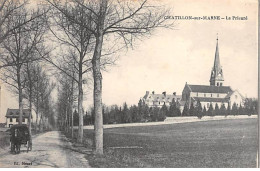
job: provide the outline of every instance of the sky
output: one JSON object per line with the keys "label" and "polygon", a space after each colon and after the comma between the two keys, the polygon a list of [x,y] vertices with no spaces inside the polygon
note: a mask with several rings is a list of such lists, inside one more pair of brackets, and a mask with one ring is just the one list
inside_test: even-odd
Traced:
{"label": "sky", "polygon": [[[219,50],[220,62],[222,66],[225,81],[223,85],[230,86],[232,89],[237,90],[245,97],[257,97],[258,78],[257,35],[257,1],[247,0],[221,0],[217,1],[213,0],[199,0],[195,1],[191,0],[177,0],[167,1],[159,1],[172,9],[172,16],[220,16],[225,18],[227,16],[239,16],[243,17],[247,16],[247,20],[181,20],[174,21],[176,25],[173,30],[165,29],[157,29],[150,38],[146,38],[141,41],[137,42],[134,49],[130,49],[125,53],[121,54],[116,66],[111,67],[108,72],[103,72],[103,103],[107,105],[117,104],[121,105],[125,102],[130,105],[137,104],[140,98],[143,97],[146,91],[155,91],[155,93],[161,93],[165,91],[170,94],[177,92],[180,96],[186,82],[190,84],[209,85],[210,74],[213,66],[216,47],[216,39],[218,33]],[[4,122],[7,108],[17,108],[17,98],[12,98],[3,86],[1,91],[0,122]],[[86,92],[84,106],[85,109],[92,105],[93,92],[85,87]]]}

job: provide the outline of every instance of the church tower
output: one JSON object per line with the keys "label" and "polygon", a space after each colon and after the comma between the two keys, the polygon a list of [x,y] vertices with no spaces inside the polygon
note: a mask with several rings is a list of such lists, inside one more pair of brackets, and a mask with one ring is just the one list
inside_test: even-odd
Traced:
{"label": "church tower", "polygon": [[219,54],[218,43],[218,37],[217,40],[216,49],[215,56],[214,65],[211,72],[210,81],[210,85],[213,86],[222,86],[224,81],[223,73],[222,68],[222,66],[220,64]]}

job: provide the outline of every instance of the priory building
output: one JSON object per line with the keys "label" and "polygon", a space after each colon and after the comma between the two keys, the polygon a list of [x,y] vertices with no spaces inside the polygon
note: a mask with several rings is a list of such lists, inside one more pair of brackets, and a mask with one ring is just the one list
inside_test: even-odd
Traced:
{"label": "priory building", "polygon": [[217,103],[220,108],[223,103],[227,109],[229,103],[231,109],[234,102],[238,107],[241,103],[242,107],[244,104],[244,97],[240,94],[238,90],[234,90],[229,86],[224,85],[224,76],[222,67],[220,61],[218,43],[218,38],[217,40],[214,63],[210,76],[209,85],[195,85],[186,83],[182,92],[182,95],[176,95],[176,93],[169,95],[164,92],[161,94],[156,94],[153,92],[150,94],[148,90],[145,95],[142,99],[149,107],[156,107],[154,106],[160,107],[164,104],[169,107],[173,97],[182,111],[186,102],[189,107],[191,103],[196,104],[199,100],[203,108],[208,109],[211,103],[214,109]]}

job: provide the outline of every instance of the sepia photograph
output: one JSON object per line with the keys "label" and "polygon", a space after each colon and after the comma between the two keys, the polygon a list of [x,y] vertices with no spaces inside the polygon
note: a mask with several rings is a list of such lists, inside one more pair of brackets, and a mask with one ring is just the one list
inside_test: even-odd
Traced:
{"label": "sepia photograph", "polygon": [[259,2],[255,0],[95,0],[0,0],[0,168],[255,168],[259,167],[259,155],[258,116],[259,112],[258,89],[258,18]]}

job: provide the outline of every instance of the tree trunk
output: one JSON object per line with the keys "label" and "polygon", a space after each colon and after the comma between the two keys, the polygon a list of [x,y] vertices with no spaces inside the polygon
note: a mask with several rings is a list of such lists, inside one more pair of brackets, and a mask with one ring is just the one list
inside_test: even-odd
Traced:
{"label": "tree trunk", "polygon": [[[38,125],[39,127],[38,123],[39,111],[38,97],[38,87],[37,90],[37,99],[35,100],[37,100],[36,104],[37,102],[36,106],[37,104],[36,109],[36,125],[35,128],[37,133],[38,129]],[[37,82],[37,84],[38,84],[38,83]]]}
{"label": "tree trunk", "polygon": [[[72,83],[71,98],[71,105],[70,103],[71,107],[71,136],[73,140],[74,134],[74,130],[73,125],[74,127],[73,116],[73,108],[74,94],[74,79],[73,80],[72,78]],[[73,78],[74,78],[74,70],[73,72]]]}
{"label": "tree trunk", "polygon": [[[29,122],[29,135],[31,135],[31,117],[32,117],[32,101],[31,101],[31,97],[30,97],[30,100],[29,100],[29,119],[28,119],[28,122]],[[31,93],[30,93],[31,94]],[[30,96],[31,96],[31,95]]]}
{"label": "tree trunk", "polygon": [[79,67],[79,80],[78,87],[79,91],[78,100],[78,106],[79,120],[78,133],[78,137],[77,141],[80,143],[84,142],[83,141],[83,106],[82,108],[83,100],[83,95],[82,80],[82,67]]}
{"label": "tree trunk", "polygon": [[19,98],[18,96],[19,100],[19,124],[22,124],[23,114],[23,104],[22,100],[23,100],[22,88],[21,81],[20,70],[20,66],[18,66],[17,69],[17,76],[18,88],[19,96],[18,94]]}
{"label": "tree trunk", "polygon": [[95,48],[94,53],[92,60],[92,66],[94,82],[94,90],[93,94],[94,98],[94,106],[95,120],[94,124],[95,140],[95,153],[98,154],[102,155],[103,153],[103,126],[102,105],[102,76],[100,66],[100,61],[102,49],[103,40],[103,36],[104,24],[107,6],[107,0],[100,0],[99,19],[98,17],[97,31]]}
{"label": "tree trunk", "polygon": [[29,135],[31,135],[31,124],[32,110],[32,83],[31,76],[30,72],[31,72],[29,69],[29,65],[27,62],[27,69],[29,84],[29,120],[28,118],[29,126]]}
{"label": "tree trunk", "polygon": [[41,114],[39,123],[39,127],[41,133],[42,131],[43,123],[42,112]]}

